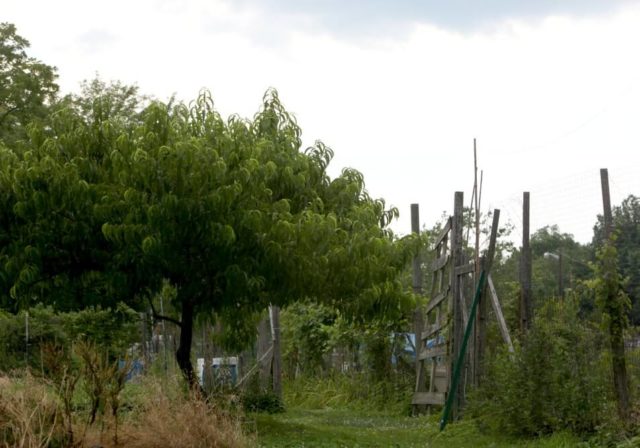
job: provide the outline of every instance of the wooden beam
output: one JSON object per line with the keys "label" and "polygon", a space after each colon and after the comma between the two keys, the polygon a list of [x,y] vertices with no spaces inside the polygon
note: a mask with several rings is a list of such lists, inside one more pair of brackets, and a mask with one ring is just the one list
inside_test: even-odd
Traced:
{"label": "wooden beam", "polygon": [[428,339],[435,334],[443,329],[448,325],[444,324],[435,323],[435,324],[427,326],[427,330],[423,331],[421,337],[423,342],[424,341]]}
{"label": "wooden beam", "polygon": [[430,301],[426,309],[426,313],[427,315],[445,299],[447,298],[449,291],[449,286],[447,286],[445,290],[440,293]]}
{"label": "wooden beam", "polygon": [[513,345],[508,328],[506,324],[502,310],[493,281],[491,276],[489,274],[488,279],[488,285],[490,293],[492,306],[498,322],[498,326],[500,330],[502,336],[509,349],[509,352],[513,353],[514,349]]}
{"label": "wooden beam", "polygon": [[424,392],[422,393],[415,393],[412,400],[412,404],[417,405],[444,405],[445,401],[445,394],[438,392]]}
{"label": "wooden beam", "polygon": [[449,260],[449,256],[448,254],[444,254],[444,255],[436,259],[432,262],[431,269],[432,271],[436,271],[441,269],[446,265]]}
{"label": "wooden beam", "polygon": [[[474,363],[475,361],[473,383],[478,386],[484,373],[484,360],[486,341],[486,332],[487,302],[486,285],[480,296],[478,307],[478,312],[476,316],[476,331],[475,350]],[[489,276],[494,260],[496,248],[500,214],[500,209],[494,209],[489,245],[484,261],[483,269],[487,277]]]}
{"label": "wooden beam", "polygon": [[471,263],[467,263],[460,266],[457,266],[454,271],[455,275],[459,276],[469,274],[474,272],[475,270],[475,265]]}
{"label": "wooden beam", "polygon": [[422,351],[419,356],[419,359],[424,360],[439,357],[445,356],[447,354],[446,345],[438,345],[438,346],[428,349]]}
{"label": "wooden beam", "polygon": [[434,243],[434,247],[435,247],[441,244],[442,240],[447,236],[447,234],[451,228],[451,217],[449,217],[446,222],[444,227],[441,231],[437,238],[435,239]]}

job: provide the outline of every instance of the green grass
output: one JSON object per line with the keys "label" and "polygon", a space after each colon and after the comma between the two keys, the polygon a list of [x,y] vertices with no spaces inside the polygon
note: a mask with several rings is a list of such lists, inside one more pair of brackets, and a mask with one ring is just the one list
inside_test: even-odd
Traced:
{"label": "green grass", "polygon": [[556,434],[550,437],[530,440],[513,439],[480,432],[472,420],[449,425],[443,433],[438,430],[439,415],[415,417],[404,417],[381,412],[372,412],[337,409],[309,410],[293,408],[282,414],[253,414],[256,424],[259,447],[336,447],[407,447],[534,447],[545,448],[574,447],[582,442],[578,438],[567,433]]}

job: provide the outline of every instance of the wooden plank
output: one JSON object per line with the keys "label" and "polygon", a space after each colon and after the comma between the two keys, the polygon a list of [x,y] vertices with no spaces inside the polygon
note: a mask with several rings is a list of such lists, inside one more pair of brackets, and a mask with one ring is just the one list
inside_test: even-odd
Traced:
{"label": "wooden plank", "polygon": [[446,365],[442,364],[438,364],[437,366],[436,373],[436,377],[440,378],[441,377],[448,377],[448,370]]}
{"label": "wooden plank", "polygon": [[427,315],[445,299],[447,298],[449,291],[449,287],[447,286],[445,290],[441,292],[435,297],[431,300],[426,309],[426,313]]}
{"label": "wooden plank", "polygon": [[432,336],[443,329],[446,328],[447,324],[435,323],[435,324],[427,326],[426,330],[422,332],[421,336],[423,341],[430,338]]}
{"label": "wooden plank", "polygon": [[451,219],[450,216],[444,227],[436,239],[434,243],[434,247],[436,247],[441,244],[441,243],[448,233],[451,228]]}
{"label": "wooden plank", "polygon": [[488,285],[490,293],[492,306],[495,314],[497,318],[499,328],[503,338],[508,347],[509,351],[513,354],[514,349],[507,325],[500,305],[493,281],[491,276],[489,274],[488,279]]}
{"label": "wooden plank", "polygon": [[437,376],[433,379],[434,387],[434,391],[437,392],[445,392],[448,390],[449,384],[449,380],[448,376],[439,375],[435,375]]}
{"label": "wooden plank", "polygon": [[[465,328],[466,328],[468,321],[468,316],[467,305],[464,296],[464,290],[465,289],[460,286],[459,285],[459,290],[460,294],[459,295],[460,307],[462,315],[462,320],[464,327]],[[459,282],[462,279],[458,279]]]}
{"label": "wooden plank", "polygon": [[445,394],[440,392],[425,392],[421,393],[415,393],[412,400],[412,405],[444,405],[445,401]]}
{"label": "wooden plank", "polygon": [[424,360],[433,358],[438,357],[445,356],[447,353],[446,345],[442,344],[444,345],[437,346],[433,348],[425,350],[421,352],[419,358],[420,360]]}
{"label": "wooden plank", "polygon": [[464,264],[460,266],[457,266],[454,271],[457,276],[464,275],[475,272],[475,265],[471,263],[467,263],[469,264]]}
{"label": "wooden plank", "polygon": [[432,262],[431,269],[433,271],[437,271],[441,269],[446,265],[449,260],[449,254],[444,254],[444,255],[436,259]]}

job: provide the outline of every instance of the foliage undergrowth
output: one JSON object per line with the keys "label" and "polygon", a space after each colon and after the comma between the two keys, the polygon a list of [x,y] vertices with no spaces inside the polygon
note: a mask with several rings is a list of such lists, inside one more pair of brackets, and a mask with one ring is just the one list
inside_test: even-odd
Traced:
{"label": "foliage undergrowth", "polygon": [[469,419],[450,424],[444,432],[439,431],[439,414],[416,417],[403,416],[383,411],[343,409],[333,409],[311,410],[299,408],[288,408],[287,413],[274,415],[260,414],[253,415],[256,421],[258,436],[257,441],[259,447],[336,447],[394,447],[398,448],[465,447],[493,447],[565,448],[580,446],[582,440],[568,432],[556,433],[547,437],[532,439],[525,439],[504,435],[486,433],[480,430],[475,421]]}
{"label": "foliage undergrowth", "polygon": [[611,423],[609,415],[615,415],[615,407],[611,403],[611,393],[603,343],[603,337],[597,326],[578,317],[578,305],[572,300],[549,301],[538,311],[534,324],[521,345],[516,347],[515,353],[502,352],[496,355],[490,364],[486,381],[481,388],[472,395],[470,414],[478,419],[481,425],[497,432],[520,436],[535,436],[568,430],[580,435],[588,435]]}
{"label": "foliage undergrowth", "polygon": [[374,381],[365,373],[352,373],[346,374],[334,373],[323,377],[300,377],[286,381],[284,385],[284,400],[287,406],[309,409],[337,408],[359,410],[385,410],[399,415],[409,413],[412,390],[412,384],[409,376],[397,375],[388,380]]}

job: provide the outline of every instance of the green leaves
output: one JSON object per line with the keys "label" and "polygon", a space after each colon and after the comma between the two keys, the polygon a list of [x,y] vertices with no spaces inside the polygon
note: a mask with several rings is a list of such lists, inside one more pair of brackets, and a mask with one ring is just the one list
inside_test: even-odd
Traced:
{"label": "green leaves", "polygon": [[30,45],[26,39],[17,34],[16,26],[9,23],[0,23],[0,139],[11,145],[19,140],[26,138],[27,124],[32,121],[45,119],[47,107],[55,98],[58,90],[56,69],[28,56],[26,52]]}
{"label": "green leaves", "polygon": [[181,317],[184,331],[189,332],[192,313],[216,313],[229,321],[229,327],[263,310],[269,304],[285,304],[308,297],[337,305],[346,313],[365,319],[375,316],[398,316],[406,310],[407,298],[397,277],[417,247],[414,236],[396,241],[386,227],[397,214],[395,209],[387,210],[384,201],[369,198],[362,174],[349,168],[333,181],[326,173],[334,151],[319,142],[302,153],[299,127],[271,89],[265,96],[263,106],[251,122],[232,116],[225,122],[216,111],[207,90],[188,106],[153,102],[141,111],[134,91],[119,85],[109,87],[97,81],[86,86],[85,98],[67,98],[51,119],[51,128],[34,128],[34,137],[25,148],[0,149],[0,182],[10,189],[0,194],[2,201],[0,242],[10,243],[0,247],[0,280],[14,293],[3,299],[6,306],[35,299],[67,309],[122,300],[136,306],[139,299],[160,290],[165,279],[176,288],[175,307],[190,310]]}

